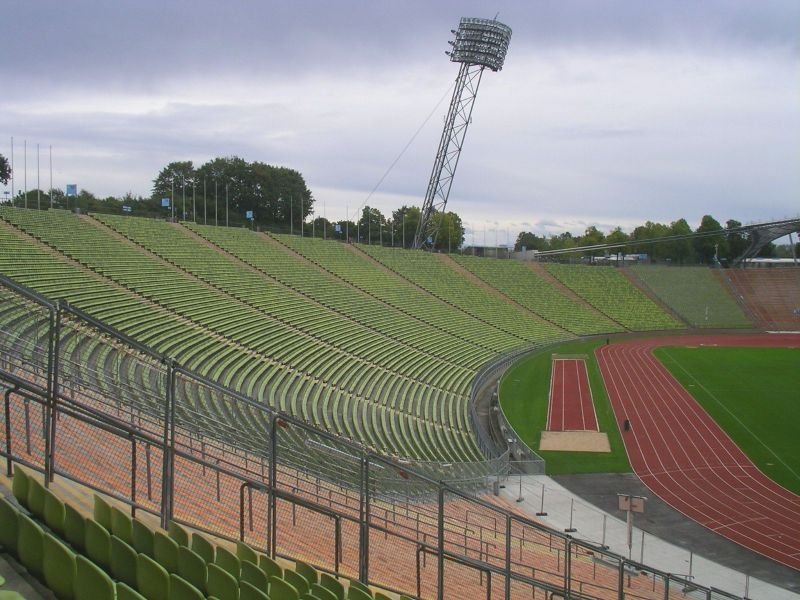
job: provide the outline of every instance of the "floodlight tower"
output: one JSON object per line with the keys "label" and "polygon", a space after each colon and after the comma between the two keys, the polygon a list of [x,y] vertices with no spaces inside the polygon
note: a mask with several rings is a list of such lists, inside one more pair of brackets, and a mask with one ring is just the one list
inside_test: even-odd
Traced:
{"label": "floodlight tower", "polygon": [[496,72],[502,69],[511,36],[511,28],[493,19],[462,18],[457,31],[452,30],[456,37],[450,43],[453,49],[447,53],[451,61],[461,63],[427,190],[414,240],[414,248],[420,248],[429,242],[434,244],[438,231],[432,216],[436,212],[443,212],[447,202],[468,126],[471,121],[471,114],[483,72],[486,67]]}

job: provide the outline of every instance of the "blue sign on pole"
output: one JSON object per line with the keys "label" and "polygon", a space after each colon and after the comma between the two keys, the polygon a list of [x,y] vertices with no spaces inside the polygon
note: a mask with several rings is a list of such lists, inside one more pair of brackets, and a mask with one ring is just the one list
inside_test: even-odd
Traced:
{"label": "blue sign on pole", "polygon": [[161,201],[161,206],[167,208],[171,207],[170,206],[170,198],[162,198]]}
{"label": "blue sign on pole", "polygon": [[255,219],[254,218],[254,215],[252,210],[247,210],[246,213],[246,219],[251,220]]}
{"label": "blue sign on pole", "polygon": [[128,205],[123,205],[122,207],[122,211],[128,213],[129,213],[132,211],[132,207]]}
{"label": "blue sign on pole", "polygon": [[342,227],[340,223],[336,223],[335,226],[335,232],[341,234],[342,232]]}
{"label": "blue sign on pole", "polygon": [[77,196],[77,184],[67,184],[66,187],[66,196]]}

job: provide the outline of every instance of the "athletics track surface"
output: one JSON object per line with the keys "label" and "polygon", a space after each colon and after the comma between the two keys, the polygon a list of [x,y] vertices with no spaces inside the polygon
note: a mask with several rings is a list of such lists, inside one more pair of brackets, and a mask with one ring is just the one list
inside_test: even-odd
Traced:
{"label": "athletics track surface", "polygon": [[765,335],[664,337],[619,342],[599,347],[596,354],[620,431],[626,417],[632,422],[631,431],[621,433],[634,471],[649,489],[674,508],[719,534],[787,566],[800,570],[800,497],[783,488],[761,473],[693,398],[672,376],[651,353],[658,346],[685,346],[694,345],[800,347],[800,335]]}
{"label": "athletics track surface", "polygon": [[597,431],[598,427],[588,377],[585,360],[581,359],[572,359],[554,358],[552,362],[550,394],[548,410],[547,431]]}

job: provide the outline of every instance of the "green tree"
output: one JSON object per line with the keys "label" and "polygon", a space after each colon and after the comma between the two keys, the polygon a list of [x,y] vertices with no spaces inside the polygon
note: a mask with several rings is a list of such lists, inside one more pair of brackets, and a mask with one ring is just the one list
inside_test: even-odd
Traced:
{"label": "green tree", "polygon": [[[244,225],[247,211],[253,211],[254,225],[277,226],[282,229],[299,232],[301,225],[313,211],[314,199],[301,174],[294,170],[258,162],[249,163],[240,157],[215,157],[195,169],[191,161],[180,161],[169,163],[156,177],[150,202],[153,208],[162,212],[159,199],[174,195],[177,209],[183,211],[183,199],[185,194],[187,217],[199,222]],[[190,214],[194,208],[197,215]]]}
{"label": "green tree", "polygon": [[742,223],[733,219],[729,219],[726,223],[726,239],[728,244],[729,258],[734,259],[742,255],[746,250],[748,246],[748,241],[747,234],[730,230],[742,227]]}
{"label": "green tree", "polygon": [[722,226],[710,215],[704,215],[695,233],[709,233],[719,231],[719,235],[708,235],[694,239],[694,247],[699,260],[703,263],[708,264],[714,263],[716,257],[722,258],[727,257],[728,249]]}
{"label": "green tree", "polygon": [[[691,239],[677,240],[673,241],[668,244],[668,257],[679,264],[689,263],[694,261],[694,248]],[[683,217],[671,223],[668,235],[672,236],[679,235],[687,235],[692,233],[692,229]]]}
{"label": "green tree", "polygon": [[11,168],[9,162],[6,157],[0,154],[0,183],[7,184],[11,177],[12,173]]}
{"label": "green tree", "polygon": [[660,260],[667,257],[667,251],[662,244],[637,244],[634,242],[660,238],[669,235],[669,227],[664,224],[647,221],[644,225],[636,227],[631,234],[632,249],[634,253],[647,254],[654,260]]}
{"label": "green tree", "polygon": [[548,249],[548,243],[546,238],[542,236],[541,237],[531,232],[520,232],[515,243],[514,250],[518,252],[522,251],[523,247],[527,250],[535,250],[540,251]]}
{"label": "green tree", "polygon": [[464,228],[460,217],[455,212],[437,213],[431,215],[438,232],[434,245],[435,250],[451,253],[461,247],[464,240]]}
{"label": "green tree", "polygon": [[412,247],[421,212],[418,207],[404,205],[392,212],[392,226],[394,233],[395,244],[405,248],[410,248]]}
{"label": "green tree", "polygon": [[361,217],[357,224],[357,241],[361,243],[374,244],[379,244],[386,233],[391,234],[387,227],[386,219],[379,209],[368,206],[363,206]]}
{"label": "green tree", "polygon": [[558,234],[553,234],[549,239],[549,248],[553,250],[557,250],[573,248],[577,245],[575,239],[569,231]]}

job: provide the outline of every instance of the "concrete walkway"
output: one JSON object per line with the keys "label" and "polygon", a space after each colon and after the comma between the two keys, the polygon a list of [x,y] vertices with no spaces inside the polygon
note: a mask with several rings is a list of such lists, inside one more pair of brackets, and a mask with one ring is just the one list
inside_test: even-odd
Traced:
{"label": "concrete walkway", "polygon": [[[506,481],[500,495],[532,516],[559,530],[576,529],[571,534],[574,538],[607,545],[611,551],[669,573],[684,576],[692,576],[694,582],[754,600],[800,600],[800,572],[778,565],[767,559],[762,559],[777,569],[758,572],[763,578],[748,577],[740,570],[735,570],[697,555],[685,547],[668,542],[636,527],[636,519],[649,521],[647,505],[645,515],[635,515],[631,550],[627,544],[627,531],[624,513],[609,507],[609,491],[605,490],[606,501],[598,504],[604,505],[608,513],[587,502],[552,478],[545,476],[513,476]],[[595,484],[604,479],[609,489],[616,488],[610,495],[616,502],[616,492],[635,493],[614,482],[613,476],[602,475]],[[715,535],[696,524],[700,529],[698,541]],[[703,553],[703,543],[697,542],[690,546],[693,551]],[[733,543],[723,539],[724,542],[752,554]],[[679,520],[688,521],[677,512],[673,511]],[[670,507],[651,506],[651,511]],[[546,512],[547,516],[536,516],[536,512]],[[777,579],[781,580],[782,587],[773,584]],[[656,499],[650,499],[647,504],[655,504]]]}

